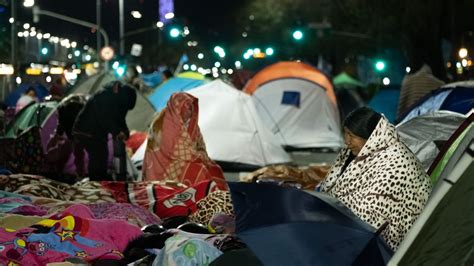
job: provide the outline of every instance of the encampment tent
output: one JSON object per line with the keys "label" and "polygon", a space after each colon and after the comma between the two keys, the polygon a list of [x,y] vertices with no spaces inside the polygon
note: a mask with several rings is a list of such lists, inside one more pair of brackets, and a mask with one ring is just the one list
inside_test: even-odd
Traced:
{"label": "encampment tent", "polygon": [[398,119],[402,122],[406,121],[414,117],[430,112],[438,110],[446,110],[464,114],[467,114],[470,110],[474,108],[474,81],[470,81],[466,82],[458,82],[446,85],[438,89],[431,92],[413,105]]}
{"label": "encampment tent", "polygon": [[169,99],[173,93],[186,91],[195,88],[204,84],[205,80],[204,76],[198,73],[192,72],[185,72],[180,74],[175,77],[168,80],[156,88],[154,92],[148,96],[148,98],[158,112],[162,110],[166,105]]}
{"label": "encampment tent", "polygon": [[341,73],[334,77],[333,79],[333,83],[335,87],[340,88],[351,88],[362,87],[364,86],[363,83],[362,83],[349,75],[345,72],[341,72]]}
{"label": "encampment tent", "polygon": [[458,113],[447,111],[437,111],[425,114],[411,119],[403,123],[397,125],[397,131],[402,142],[405,143],[421,162],[425,170],[428,170],[430,166],[440,151],[441,148],[466,118],[466,116]]}
{"label": "encampment tent", "polygon": [[[389,266],[402,265],[474,265],[474,232],[473,228],[474,220],[474,184],[473,180],[474,174],[474,127],[469,126],[464,128],[462,138],[459,134],[457,144],[439,176],[439,181],[435,187],[425,208],[388,264]],[[473,116],[467,124],[472,125]]]}
{"label": "encampment tent", "polygon": [[[134,109],[130,110],[127,114],[126,118],[127,124],[130,129],[141,131],[146,131],[151,123],[155,114],[155,110],[153,106],[143,94],[137,91],[137,98],[136,103]],[[117,80],[116,77],[109,73],[99,73],[84,80],[76,85],[70,92],[70,94],[79,93],[89,95],[94,93],[103,87],[103,86],[112,81]]]}
{"label": "encampment tent", "polygon": [[456,130],[443,146],[439,153],[428,170],[427,173],[429,174],[432,181],[435,185],[438,181],[440,176],[445,169],[450,161],[453,155],[460,143],[466,136],[466,135],[474,126],[474,115],[472,112]]}
{"label": "encampment tent", "polygon": [[257,110],[264,123],[279,140],[281,145],[292,148],[336,148],[341,147],[343,142],[341,134],[340,120],[337,105],[336,97],[330,80],[318,70],[301,62],[281,62],[269,66],[258,72],[246,85],[243,91],[253,96],[256,104]]}
{"label": "encampment tent", "polygon": [[199,126],[203,135],[207,150],[210,158],[219,162],[245,164],[262,167],[260,166],[289,162],[291,159],[280,145],[275,137],[265,126],[261,120],[254,104],[252,97],[234,88],[220,80],[215,81],[186,92],[199,99]]}
{"label": "encampment tent", "polygon": [[57,109],[59,103],[55,101],[49,101],[51,102],[33,103],[29,104],[19,112],[11,122],[7,125],[6,130],[5,138],[15,138],[22,132],[32,127],[36,126],[40,128],[41,142],[43,150],[46,153],[47,144],[52,137],[56,129],[57,125],[57,120],[58,116]]}
{"label": "encampment tent", "polygon": [[[290,162],[291,160],[289,156],[283,149],[273,135],[265,126],[261,120],[255,107],[252,97],[234,88],[220,80],[215,81],[186,92],[199,99],[199,118],[198,123],[206,145],[206,149],[210,158],[218,162],[224,169],[224,171],[251,170],[267,165]],[[132,159],[136,166],[140,167],[144,157],[147,141],[145,141],[136,152]]]}

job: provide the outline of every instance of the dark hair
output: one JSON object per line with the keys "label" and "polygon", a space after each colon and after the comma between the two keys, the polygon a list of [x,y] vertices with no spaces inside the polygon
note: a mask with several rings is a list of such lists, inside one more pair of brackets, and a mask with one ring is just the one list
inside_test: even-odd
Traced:
{"label": "dark hair", "polygon": [[161,73],[168,79],[172,77],[173,77],[173,73],[168,69],[165,70]]}
{"label": "dark hair", "polygon": [[351,132],[360,137],[367,140],[377,125],[379,121],[382,116],[369,107],[361,107],[354,110],[350,113],[348,115],[343,122],[343,126],[350,130]]}
{"label": "dark hair", "polygon": [[28,88],[25,92],[25,94],[27,94],[31,91],[33,91],[36,95],[36,91],[34,87],[32,86],[28,87]]}

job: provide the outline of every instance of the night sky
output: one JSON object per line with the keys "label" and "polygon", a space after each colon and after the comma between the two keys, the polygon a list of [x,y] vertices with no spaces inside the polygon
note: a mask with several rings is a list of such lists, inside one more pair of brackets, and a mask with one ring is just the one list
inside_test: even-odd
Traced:
{"label": "night sky", "polygon": [[[224,1],[213,0],[201,1],[175,0],[175,9],[176,19],[179,23],[190,27],[193,35],[197,36],[201,39],[215,38],[224,39],[228,41],[237,36],[239,31],[235,28],[235,24],[239,18],[239,15],[245,1]],[[155,24],[158,20],[158,0],[125,0],[125,32],[147,27]],[[72,1],[68,0],[36,0],[36,5],[43,9],[59,13],[90,22],[95,23],[96,19],[96,0],[90,0]],[[88,44],[93,46],[95,43],[95,36],[90,29],[52,18],[41,16],[40,22],[36,25],[37,29],[44,33],[48,32],[59,37],[69,38],[76,41],[81,44]],[[118,40],[119,24],[119,17],[118,0],[102,0],[102,20],[103,26],[108,33],[112,42]],[[31,10],[21,6],[19,9],[19,20],[22,22],[33,22]],[[141,12],[143,16],[141,19],[134,19],[131,15],[131,10],[137,10]],[[135,39],[139,40],[141,36],[136,36]]]}

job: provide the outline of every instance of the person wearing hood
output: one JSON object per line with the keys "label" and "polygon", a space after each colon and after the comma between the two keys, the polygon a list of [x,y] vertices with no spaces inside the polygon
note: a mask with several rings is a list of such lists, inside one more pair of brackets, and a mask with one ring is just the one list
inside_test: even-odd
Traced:
{"label": "person wearing hood", "polygon": [[395,250],[422,211],[429,197],[431,190],[431,183],[419,161],[416,157],[399,139],[394,127],[385,117],[369,108],[363,106],[351,112],[343,122],[346,148],[342,149],[325,179],[320,186],[320,190],[337,198],[355,214],[375,228],[383,230],[381,234],[389,246]]}
{"label": "person wearing hood", "polygon": [[75,146],[74,151],[76,168],[79,176],[83,177],[85,173],[84,164],[84,149],[88,152],[89,158],[88,173],[91,180],[100,180],[111,179],[107,174],[108,150],[107,142],[109,133],[115,140],[119,139],[126,140],[129,136],[129,130],[126,123],[126,116],[128,111],[134,108],[137,96],[135,89],[118,81],[114,81],[104,86],[104,88],[96,92],[87,102],[83,108],[79,113],[73,125],[73,133]]}

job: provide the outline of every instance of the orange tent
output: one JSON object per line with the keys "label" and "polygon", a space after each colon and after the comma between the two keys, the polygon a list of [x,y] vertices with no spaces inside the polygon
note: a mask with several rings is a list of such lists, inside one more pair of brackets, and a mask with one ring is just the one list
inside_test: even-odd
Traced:
{"label": "orange tent", "polygon": [[311,66],[300,62],[292,61],[288,61],[286,62],[281,62],[273,64],[261,70],[250,80],[248,82],[244,88],[243,91],[249,94],[253,94],[261,85],[273,80],[290,78],[303,79],[316,83],[326,90],[326,93],[331,102],[337,107],[337,102],[332,83],[322,72]]}

